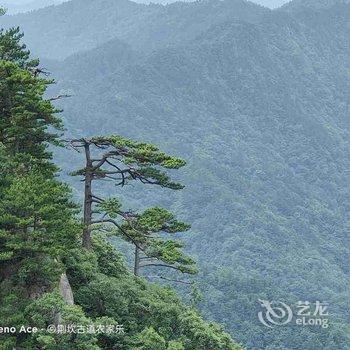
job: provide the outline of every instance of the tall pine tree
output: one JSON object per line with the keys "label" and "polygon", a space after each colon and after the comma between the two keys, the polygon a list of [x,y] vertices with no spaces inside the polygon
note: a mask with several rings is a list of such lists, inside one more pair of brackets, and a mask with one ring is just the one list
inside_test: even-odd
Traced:
{"label": "tall pine tree", "polygon": [[134,274],[139,275],[141,269],[148,267],[165,267],[192,274],[196,272],[194,261],[182,252],[183,244],[179,241],[166,237],[164,233],[173,234],[189,230],[189,225],[175,219],[173,214],[162,208],[151,208],[140,214],[122,210],[122,206],[117,198],[105,198],[103,194],[97,193],[95,183],[102,180],[109,180],[116,186],[121,188],[133,181],[137,181],[145,185],[151,185],[178,191],[183,188],[182,184],[172,181],[167,170],[182,168],[186,163],[183,159],[166,154],[151,144],[127,139],[117,135],[99,137],[75,139],[70,141],[70,145],[79,152],[83,152],[85,159],[85,167],[76,171],[72,175],[83,177],[84,186],[84,222],[83,245],[86,249],[91,249],[92,236],[94,225],[98,224],[115,226],[119,235],[127,241],[134,245]]}

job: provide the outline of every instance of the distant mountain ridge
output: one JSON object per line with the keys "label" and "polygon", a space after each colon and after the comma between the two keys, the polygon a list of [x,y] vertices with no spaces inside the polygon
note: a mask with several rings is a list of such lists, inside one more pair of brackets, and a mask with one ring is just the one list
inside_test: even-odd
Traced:
{"label": "distant mountain ridge", "polygon": [[45,8],[30,14],[22,14],[12,17],[2,18],[3,25],[19,25],[26,32],[28,45],[35,49],[34,53],[43,57],[54,59],[62,59],[76,52],[91,49],[115,38],[128,42],[134,49],[151,51],[166,45],[172,45],[185,44],[213,25],[230,20],[240,20],[255,22],[270,10],[243,0],[212,0],[189,3],[174,3],[167,6],[153,4],[147,5],[139,4],[126,0],[106,0],[102,2],[87,0],[73,0],[52,8]]}
{"label": "distant mountain ridge", "polygon": [[285,9],[307,8],[320,9],[325,9],[333,6],[345,4],[349,4],[350,2],[349,0],[293,0],[282,7]]}
{"label": "distant mountain ridge", "polygon": [[9,14],[13,14],[22,12],[26,12],[35,10],[49,6],[59,4],[66,0],[37,0],[21,2],[15,1],[9,2],[6,0],[4,1],[0,1],[0,4],[4,6],[8,11]]}

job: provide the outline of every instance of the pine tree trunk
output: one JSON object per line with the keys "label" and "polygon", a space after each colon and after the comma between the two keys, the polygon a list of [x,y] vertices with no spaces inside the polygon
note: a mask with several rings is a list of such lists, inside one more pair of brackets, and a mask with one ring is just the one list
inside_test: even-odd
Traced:
{"label": "pine tree trunk", "polygon": [[134,274],[135,276],[139,276],[140,259],[140,249],[135,245],[134,262]]}
{"label": "pine tree trunk", "polygon": [[87,249],[91,249],[92,245],[91,240],[91,235],[92,213],[92,181],[93,177],[92,172],[92,164],[90,152],[90,148],[89,144],[85,144],[86,166],[85,182],[84,195],[84,226],[82,242],[83,247]]}

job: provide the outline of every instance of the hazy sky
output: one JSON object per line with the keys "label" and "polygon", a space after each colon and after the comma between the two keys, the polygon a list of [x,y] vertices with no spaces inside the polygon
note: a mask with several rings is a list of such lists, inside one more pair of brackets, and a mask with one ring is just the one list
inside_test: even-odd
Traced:
{"label": "hazy sky", "polygon": [[278,7],[290,1],[288,0],[250,0],[252,1],[265,6],[268,7],[273,8]]}

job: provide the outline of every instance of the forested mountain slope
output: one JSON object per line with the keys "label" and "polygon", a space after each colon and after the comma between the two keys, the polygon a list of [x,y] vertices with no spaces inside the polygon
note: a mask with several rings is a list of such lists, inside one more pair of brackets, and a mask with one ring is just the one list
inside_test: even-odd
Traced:
{"label": "forested mountain slope", "polygon": [[[319,0],[317,8],[301,6],[298,2],[275,11],[262,11],[260,7],[245,3],[254,15],[241,18],[226,18],[224,9],[233,6],[232,2],[207,1],[192,6],[216,7],[224,20],[216,21],[216,12],[209,11],[195,18],[188,5],[174,4],[183,18],[191,18],[201,28],[180,45],[177,39],[184,35],[188,27],[179,28],[176,23],[165,24],[160,22],[159,27],[174,33],[161,42],[155,52],[150,44],[147,56],[137,51],[140,47],[133,35],[121,35],[115,30],[113,39],[89,51],[75,55],[53,65],[58,81],[56,92],[68,92],[74,96],[59,103],[65,110],[66,122],[76,134],[116,132],[141,139],[146,138],[189,158],[189,166],[185,175],[188,188],[181,194],[160,199],[192,223],[196,236],[189,240],[190,250],[198,257],[202,271],[200,281],[204,296],[201,308],[208,317],[224,323],[248,349],[270,350],[319,349],[333,350],[350,348],[349,314],[350,272],[348,265],[350,250],[349,222],[350,162],[350,26],[350,5],[335,0],[329,8]],[[260,309],[258,299],[279,300],[289,303],[320,300],[330,302],[331,326],[327,329],[312,327],[283,327],[268,329],[259,323],[257,314]],[[147,33],[153,33],[154,16],[159,7],[149,6],[144,24]],[[28,37],[38,52],[47,43],[48,57],[55,57],[55,49],[50,41],[38,44]],[[134,200],[142,206],[142,197],[135,190]],[[26,17],[28,29],[37,17]],[[202,26],[202,19],[214,26]],[[73,52],[68,43],[67,53]],[[162,11],[172,11],[171,6]],[[139,42],[146,43],[142,37]]]}

